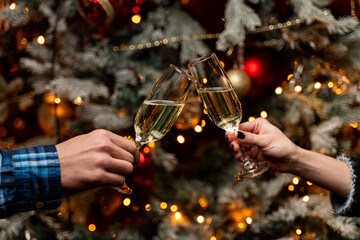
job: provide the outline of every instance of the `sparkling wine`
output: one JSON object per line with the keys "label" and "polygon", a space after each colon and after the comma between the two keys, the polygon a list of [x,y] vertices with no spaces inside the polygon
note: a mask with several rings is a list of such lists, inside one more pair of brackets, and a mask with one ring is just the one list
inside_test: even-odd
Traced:
{"label": "sparkling wine", "polygon": [[241,104],[233,88],[214,87],[210,88],[203,88],[198,91],[201,98],[203,102],[205,108],[210,118],[218,127],[230,132],[237,130],[238,126],[240,123],[242,115],[242,109]]}
{"label": "sparkling wine", "polygon": [[150,142],[156,141],[162,138],[170,129],[180,114],[185,104],[176,101],[164,100],[151,100],[149,101],[144,101],[139,110],[135,118],[135,124],[134,124],[136,135],[136,142],[143,144]]}

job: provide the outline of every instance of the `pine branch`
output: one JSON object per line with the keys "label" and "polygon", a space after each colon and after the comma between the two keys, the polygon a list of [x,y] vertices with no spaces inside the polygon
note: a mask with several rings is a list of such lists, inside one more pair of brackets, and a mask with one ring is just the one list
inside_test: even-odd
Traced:
{"label": "pine branch", "polygon": [[261,21],[259,17],[254,10],[245,4],[243,0],[228,0],[225,11],[225,30],[221,34],[216,44],[216,48],[221,51],[225,51],[232,46],[242,46],[244,43],[246,30],[253,30],[257,27],[261,25]]}
{"label": "pine branch", "polygon": [[177,168],[178,164],[178,159],[177,159],[175,154],[166,152],[166,151],[162,148],[160,143],[158,143],[155,148],[154,151],[153,156],[152,154],[154,164],[158,167],[160,167],[162,168],[168,172],[172,172]]}

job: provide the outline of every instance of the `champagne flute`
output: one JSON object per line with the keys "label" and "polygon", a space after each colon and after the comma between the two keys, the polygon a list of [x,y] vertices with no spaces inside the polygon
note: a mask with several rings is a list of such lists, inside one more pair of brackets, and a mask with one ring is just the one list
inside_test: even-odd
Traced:
{"label": "champagne flute", "polygon": [[[135,135],[135,143],[138,148],[147,143],[160,140],[169,131],[181,112],[185,104],[185,101],[192,88],[192,77],[181,69],[171,64],[165,72],[159,79],[140,107],[136,115],[134,123]],[[112,187],[116,190],[125,194],[131,194],[132,190],[125,182],[119,187]]]}
{"label": "champagne flute", "polygon": [[[235,135],[235,136],[243,114],[241,104],[233,88],[231,83],[217,57],[214,52],[210,54],[205,55],[189,63],[189,67],[191,74],[195,79],[197,90],[210,119],[215,125],[222,129]],[[266,171],[269,167],[269,162],[257,162],[254,160],[249,158],[245,152],[241,149],[244,166],[242,170],[235,174],[234,180],[237,181],[254,178]]]}

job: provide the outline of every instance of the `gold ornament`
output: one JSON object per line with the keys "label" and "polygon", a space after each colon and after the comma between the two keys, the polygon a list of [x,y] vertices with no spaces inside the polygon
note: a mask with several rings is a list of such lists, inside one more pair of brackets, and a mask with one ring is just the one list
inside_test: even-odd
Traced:
{"label": "gold ornament", "polygon": [[239,98],[243,97],[248,91],[250,89],[251,85],[251,81],[249,76],[242,70],[237,68],[235,68],[228,70],[226,73],[233,86],[234,89]]}

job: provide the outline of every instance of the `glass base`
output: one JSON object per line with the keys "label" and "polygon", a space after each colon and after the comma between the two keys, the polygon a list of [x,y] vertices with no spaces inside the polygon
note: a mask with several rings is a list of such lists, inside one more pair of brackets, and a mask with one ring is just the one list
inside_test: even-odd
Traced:
{"label": "glass base", "polygon": [[256,162],[256,164],[252,164],[250,167],[244,168],[238,173],[234,176],[234,181],[241,181],[254,178],[260,175],[266,171],[267,171],[269,167],[269,163],[267,162],[263,161],[261,162]]}
{"label": "glass base", "polygon": [[128,195],[132,194],[133,190],[125,183],[124,183],[119,187],[111,187],[115,190],[123,194],[127,194]]}

